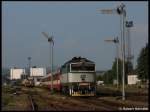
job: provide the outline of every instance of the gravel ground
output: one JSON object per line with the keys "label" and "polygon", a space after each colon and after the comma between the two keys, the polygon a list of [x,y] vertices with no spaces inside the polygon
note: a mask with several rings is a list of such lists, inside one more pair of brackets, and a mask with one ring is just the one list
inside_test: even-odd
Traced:
{"label": "gravel ground", "polygon": [[[7,92],[7,94],[2,94],[2,101],[5,101],[5,105],[2,106],[2,110],[31,110],[31,106],[30,102],[28,98],[28,95],[32,93],[32,97],[34,100],[34,101],[38,107],[38,110],[57,111],[113,111],[111,110],[116,111],[124,107],[142,107],[148,107],[148,101],[147,97],[143,96],[137,97],[138,96],[132,97],[127,97],[127,99],[126,101],[122,101],[120,96],[107,96],[87,97],[70,97],[62,95],[58,93],[51,94],[49,90],[35,87],[33,88],[21,87],[23,88],[19,91],[16,92],[18,93],[17,95]],[[139,101],[135,101],[136,98],[139,98],[144,99],[145,97],[145,100]],[[109,92],[112,93],[112,92],[113,91]],[[7,104],[6,102],[7,99]]]}

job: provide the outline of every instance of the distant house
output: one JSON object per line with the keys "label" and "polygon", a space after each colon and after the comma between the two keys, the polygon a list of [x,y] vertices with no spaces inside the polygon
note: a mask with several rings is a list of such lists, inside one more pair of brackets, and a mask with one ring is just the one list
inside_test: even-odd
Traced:
{"label": "distant house", "polygon": [[128,83],[129,85],[136,84],[141,81],[139,80],[137,75],[128,75]]}

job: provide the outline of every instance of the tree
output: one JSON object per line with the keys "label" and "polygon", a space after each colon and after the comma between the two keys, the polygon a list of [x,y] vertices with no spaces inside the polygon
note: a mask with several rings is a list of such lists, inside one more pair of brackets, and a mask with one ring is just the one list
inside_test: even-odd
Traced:
{"label": "tree", "polygon": [[[120,59],[118,59],[118,78],[119,84],[122,84],[122,60]],[[132,63],[130,62],[125,61],[125,84],[127,84],[127,79],[129,71],[130,69],[130,72],[133,71],[132,67],[129,68],[129,63],[131,67],[132,65]],[[117,66],[117,61],[116,58],[114,62],[113,63],[112,68],[111,72],[112,70],[112,76],[113,74],[112,78],[114,79],[117,79],[117,70],[116,66],[117,68],[116,64]]]}
{"label": "tree", "polygon": [[129,74],[133,72],[133,63],[132,65],[131,61],[127,61],[127,72],[126,70],[127,74]]}
{"label": "tree", "polygon": [[[112,69],[107,71],[102,78],[103,78],[103,79],[106,84],[113,84],[113,80],[117,80],[117,67],[116,69],[117,65],[116,67],[117,63],[117,59],[115,57],[115,61],[113,62]],[[127,78],[129,73],[132,72],[133,72],[133,66],[131,62],[127,61],[125,61],[125,84],[127,84]],[[122,70],[122,60],[120,59],[118,59],[118,78],[119,84],[122,84],[122,73],[123,75]]]}
{"label": "tree", "polygon": [[100,80],[104,80],[103,79],[102,75],[98,75],[96,79],[98,80],[96,81]]}
{"label": "tree", "polygon": [[103,78],[105,84],[112,84],[113,83],[113,79],[112,70],[109,70],[106,72],[105,73],[102,78]]}
{"label": "tree", "polygon": [[142,82],[147,80],[148,78],[148,44],[145,44],[147,45],[143,48],[142,49],[137,60],[137,65],[136,70],[138,74],[138,78],[142,80]]}
{"label": "tree", "polygon": [[[121,59],[118,59],[118,76],[119,84],[121,84],[122,80],[122,63]],[[117,68],[116,64],[117,66],[117,60],[115,58],[115,62],[114,60],[112,67],[112,71],[113,79],[117,79],[117,71],[116,66]]]}

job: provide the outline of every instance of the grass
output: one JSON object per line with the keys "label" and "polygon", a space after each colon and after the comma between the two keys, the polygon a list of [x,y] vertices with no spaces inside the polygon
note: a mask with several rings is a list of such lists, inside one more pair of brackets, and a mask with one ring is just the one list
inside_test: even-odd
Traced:
{"label": "grass", "polygon": [[[144,93],[148,93],[148,89],[146,88],[140,88],[136,85],[130,85],[132,86],[128,85],[125,85],[125,91],[128,92],[132,93],[135,92],[135,93],[138,92],[142,91]],[[122,91],[122,87],[121,84],[117,90],[117,86],[115,85],[101,85],[103,86],[99,85],[101,86],[97,86],[98,91],[100,89],[106,90],[109,91],[107,90],[114,91],[120,91],[121,92]]]}
{"label": "grass", "polygon": [[148,103],[146,102],[134,101],[125,99],[127,100],[123,101],[121,97],[118,99],[118,97],[101,97],[98,99],[103,100],[107,102],[111,102],[114,103],[115,102],[117,104],[122,105],[126,106],[124,105],[129,106],[142,106],[145,107],[143,106],[148,107]]}
{"label": "grass", "polygon": [[12,93],[16,92],[15,88],[9,85],[7,86],[2,86],[2,110],[4,111],[19,110],[28,110],[28,102],[27,95],[23,94],[19,95],[15,95]]}
{"label": "grass", "polygon": [[[14,97],[9,99],[9,101],[6,101],[6,99],[3,100],[8,103],[6,105],[2,107],[2,110],[6,111],[5,110],[7,111],[8,109],[9,111],[14,110],[29,110],[28,107],[28,103],[29,103],[27,99],[27,96],[22,96],[24,95],[20,96],[14,96]],[[8,97],[7,95],[6,97]]]}
{"label": "grass", "polygon": [[111,100],[115,102],[119,102],[120,104],[124,104],[125,102],[125,105],[129,105],[127,104],[132,105],[132,104],[135,105],[146,105],[147,107],[148,103],[148,89],[146,88],[138,88],[138,86],[134,85],[128,86],[130,85],[126,85],[125,88],[126,100],[124,101],[122,101],[122,86],[120,86],[117,90],[117,86],[111,85],[106,85],[102,86],[98,86],[97,88],[99,97],[102,98],[104,98],[106,100],[111,101]]}
{"label": "grass", "polygon": [[14,92],[15,92],[15,88],[11,87],[13,86],[7,85],[9,86],[2,86],[2,92],[5,93],[10,93],[10,94]]}
{"label": "grass", "polygon": [[9,101],[10,103],[13,97],[12,93],[15,91],[10,85],[6,86],[2,86],[2,107],[3,107],[9,104]]}

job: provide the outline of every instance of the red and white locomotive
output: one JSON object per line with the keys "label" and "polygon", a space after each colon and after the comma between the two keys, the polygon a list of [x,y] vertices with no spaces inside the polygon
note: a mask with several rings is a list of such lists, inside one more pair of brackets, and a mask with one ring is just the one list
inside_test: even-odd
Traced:
{"label": "red and white locomotive", "polygon": [[[65,63],[57,72],[53,73],[53,81],[52,79],[53,85],[53,89],[57,91],[59,91],[65,94],[67,94],[71,96],[95,96],[96,94],[96,80],[95,67],[95,63],[85,58],[77,57],[75,57]],[[41,80],[41,84],[44,86],[49,87],[47,88],[51,89],[51,74],[48,74],[48,75],[42,78]]]}

